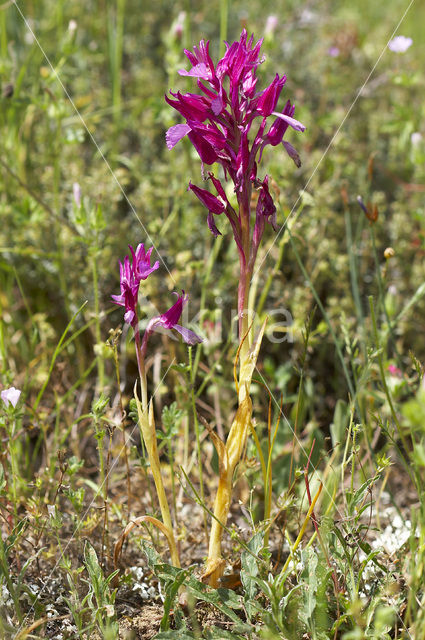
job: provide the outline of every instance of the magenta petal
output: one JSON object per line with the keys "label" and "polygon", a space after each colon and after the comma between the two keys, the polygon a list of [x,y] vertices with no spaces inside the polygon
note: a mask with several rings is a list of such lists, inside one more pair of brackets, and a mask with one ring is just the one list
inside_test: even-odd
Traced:
{"label": "magenta petal", "polygon": [[182,69],[178,71],[179,75],[183,76],[196,77],[200,78],[209,79],[211,75],[210,71],[204,62],[197,64],[189,71]]}
{"label": "magenta petal", "polygon": [[271,84],[263,91],[258,100],[257,106],[258,110],[264,117],[268,117],[276,106],[278,100],[283,86],[286,80],[286,76],[279,78],[279,74],[276,74],[275,78]]}
{"label": "magenta petal", "polygon": [[210,171],[209,176],[209,177],[212,181],[219,195],[223,200],[223,201],[228,203],[226,195],[222,185],[219,179],[215,178],[215,177]]}
{"label": "magenta petal", "polygon": [[218,198],[206,190],[196,186],[190,182],[188,189],[193,191],[198,198],[210,212],[217,214],[221,214],[225,209],[225,204]]}
{"label": "magenta petal", "polygon": [[111,297],[115,303],[121,306],[124,306],[125,304],[125,300],[123,295],[111,295]]}
{"label": "magenta petal", "polygon": [[178,297],[178,299],[174,305],[158,318],[158,323],[167,329],[173,328],[180,318],[183,310],[183,306],[187,301],[187,297],[185,297],[183,292],[183,295]]}
{"label": "magenta petal", "polygon": [[293,129],[303,132],[306,128],[302,123],[295,119],[285,114],[276,112],[272,112],[273,114],[274,115],[288,123]]}
{"label": "magenta petal", "polygon": [[177,324],[173,328],[179,332],[186,343],[190,345],[194,345],[203,342],[203,339],[194,332]]}
{"label": "magenta petal", "polygon": [[177,124],[168,129],[166,133],[166,142],[167,146],[170,150],[192,129],[186,124]]}
{"label": "magenta petal", "polygon": [[203,137],[192,130],[189,130],[188,136],[190,140],[196,149],[200,157],[201,161],[205,163],[210,165],[214,163],[218,160],[218,156],[211,144],[204,139]]}

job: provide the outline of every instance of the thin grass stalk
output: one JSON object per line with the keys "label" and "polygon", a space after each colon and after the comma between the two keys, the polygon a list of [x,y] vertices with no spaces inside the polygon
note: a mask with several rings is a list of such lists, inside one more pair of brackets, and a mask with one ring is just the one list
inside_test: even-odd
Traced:
{"label": "thin grass stalk", "polygon": [[263,483],[266,491],[267,481],[267,469],[263,452],[262,451],[261,444],[258,435],[254,426],[251,421],[250,427],[250,431],[254,441],[257,450],[260,463],[261,472],[262,472]]}
{"label": "thin grass stalk", "polygon": [[[184,469],[181,467],[181,471],[187,483],[192,491],[194,496],[197,503],[212,519],[212,520],[216,520],[216,516],[215,516],[213,511],[208,508],[202,501],[200,496]],[[266,565],[265,561],[259,556],[254,553],[244,541],[240,536],[237,540],[238,544],[258,562],[263,564],[264,568]],[[230,536],[232,535],[232,532],[227,525],[221,522],[217,523],[222,526],[223,530]]]}
{"label": "thin grass stalk", "polygon": [[[67,319],[72,317],[72,313],[70,303],[71,297],[66,273],[65,256],[65,252],[66,240],[64,240],[63,217],[56,216],[54,223],[55,227],[56,261],[59,283]],[[53,209],[57,212],[61,211],[61,187],[62,169],[61,162],[64,132],[63,131],[62,116],[59,109],[56,121],[56,126],[55,137],[53,143],[53,155],[54,159],[53,166],[53,199],[54,205]],[[77,359],[78,375],[82,375],[84,360],[84,356],[80,342],[76,341],[75,346]]]}
{"label": "thin grass stalk", "polygon": [[397,343],[395,334],[393,324],[389,316],[387,306],[385,302],[384,285],[377,251],[374,225],[370,224],[370,231],[372,242],[372,247],[374,256],[377,279],[379,299],[380,306],[381,306],[385,316],[390,336],[399,367],[403,371],[401,354],[397,348]]}
{"label": "thin grass stalk", "polygon": [[102,537],[102,541],[101,564],[103,564],[105,549],[107,553],[107,557],[109,557],[109,515],[108,511],[109,505],[108,501],[109,485],[109,479],[110,465],[112,454],[112,440],[114,431],[114,427],[112,425],[108,425],[108,432],[109,436],[105,469],[104,490],[104,519]]}
{"label": "thin grass stalk", "polygon": [[[223,240],[223,236],[218,236],[212,247],[206,267],[204,277],[202,284],[200,304],[200,309],[199,313],[201,318],[205,308],[206,299],[206,295],[212,271],[214,265],[222,245]],[[202,351],[202,342],[197,347],[194,360],[193,369],[193,378],[195,381]]]}
{"label": "thin grass stalk", "polygon": [[[97,442],[99,465],[99,492],[102,496],[104,513],[102,535],[102,540],[101,559],[100,563],[102,567],[104,563],[105,543],[107,537],[108,519],[108,506],[107,502],[108,488],[108,476],[107,471],[105,474],[105,465],[103,445],[104,434],[103,427],[101,423],[102,419],[95,414],[95,435]],[[108,458],[109,456],[109,446],[108,448]]]}
{"label": "thin grass stalk", "polygon": [[220,57],[225,53],[225,46],[223,42],[227,40],[228,22],[229,0],[220,0]]}
{"label": "thin grass stalk", "polygon": [[53,354],[49,368],[48,373],[43,385],[40,390],[33,406],[33,412],[35,413],[42,398],[46,388],[49,382],[54,366],[56,359],[60,352],[66,336],[71,326],[76,318],[83,309],[87,304],[86,300],[79,308],[71,318],[66,327],[63,333]]}
{"label": "thin grass stalk", "polygon": [[122,449],[124,456],[126,471],[127,502],[127,511],[129,516],[131,512],[131,494],[130,473],[130,469],[128,456],[127,445],[125,430],[125,414],[121,386],[118,355],[116,340],[113,337],[109,344],[112,349],[117,386],[118,390],[121,421],[121,425],[120,425],[122,436]]}
{"label": "thin grass stalk", "polygon": [[171,484],[173,517],[176,527],[178,526],[177,503],[176,489],[174,473],[174,457],[172,445],[170,440],[168,438],[167,445],[167,450],[169,463]]}
{"label": "thin grass stalk", "polygon": [[311,518],[316,503],[320,496],[323,486],[321,482],[319,487],[312,501],[300,531],[290,551],[290,555],[289,555],[285,564],[280,573],[280,575],[285,574],[288,568],[289,564],[299,545],[305,533],[308,523]]}
{"label": "thin grass stalk", "polygon": [[[189,359],[190,377],[191,399],[195,433],[198,467],[200,491],[200,495],[203,502],[205,501],[202,461],[202,455],[200,441],[199,425],[196,408],[196,404],[194,390],[194,373],[192,365],[192,348],[189,346]],[[208,525],[205,511],[203,511],[203,523],[207,548],[209,539],[208,532]]]}
{"label": "thin grass stalk", "polygon": [[290,464],[288,483],[288,487],[291,487],[293,469],[294,467],[294,457],[297,438],[298,426],[299,420],[299,416],[303,386],[304,373],[303,368],[300,373],[300,379],[298,389],[296,412],[293,433]]}
{"label": "thin grass stalk", "polygon": [[4,8],[0,8],[0,49],[1,57],[5,62],[8,58],[8,43],[6,23],[6,7],[2,7]]}
{"label": "thin grass stalk", "polygon": [[[396,430],[402,444],[404,450],[402,455],[405,459],[409,451],[408,447],[408,443],[404,435],[394,407],[391,393],[386,381],[382,352],[378,331],[374,305],[372,296],[368,297],[371,315],[373,333],[375,345],[377,349],[377,356],[382,386],[389,406],[391,415],[393,419]],[[414,471],[414,482],[419,493],[421,484],[416,471]],[[409,463],[406,459],[406,468],[409,469]],[[413,481],[411,473],[410,474]]]}
{"label": "thin grass stalk", "polygon": [[339,341],[336,335],[328,315],[306,270],[302,262],[292,234],[288,227],[288,232],[292,248],[298,264],[302,272],[304,277],[307,281],[317,304],[328,326],[334,342],[336,350],[342,366],[349,391],[352,397],[355,398],[356,394],[341,348]]}
{"label": "thin grass stalk", "polygon": [[[342,488],[344,485],[345,475],[345,471],[347,467],[349,445],[350,445],[352,438],[352,434],[354,426],[353,424],[354,418],[354,406],[351,406],[350,417],[344,450],[341,463],[341,474],[340,483]],[[345,492],[343,492],[343,497],[346,504]]]}
{"label": "thin grass stalk", "polygon": [[[321,549],[331,573],[333,583],[335,599],[337,610],[337,620],[340,616],[340,608],[338,594],[340,590],[339,588],[338,577],[334,567],[330,560],[329,555],[319,530],[318,522],[314,511],[313,509],[311,516],[315,531],[307,546],[308,547],[312,544],[316,534],[321,548]],[[308,469],[315,441],[313,439],[313,442],[306,467],[305,466],[304,475],[307,496],[310,507],[312,503],[308,474]],[[334,638],[337,637],[335,632]]]}
{"label": "thin grass stalk", "polygon": [[[266,477],[266,489],[264,517],[265,521],[270,521],[271,516],[272,496],[272,455],[282,412],[283,404],[283,395],[281,398],[280,408],[273,434],[271,436],[271,394],[269,400],[268,434],[268,455]],[[268,548],[270,525],[266,529],[264,539],[264,547]]]}
{"label": "thin grass stalk", "polygon": [[16,425],[15,417],[12,421],[8,415],[5,420],[5,422],[10,460],[10,466],[11,472],[8,477],[12,476],[12,480],[11,484],[12,486],[13,506],[15,518],[15,522],[18,515],[17,493],[17,480],[20,476],[18,461],[18,453],[16,445],[15,429]]}
{"label": "thin grass stalk", "polygon": [[287,241],[284,235],[279,244],[279,252],[278,257],[272,270],[270,270],[265,283],[262,288],[262,291],[258,302],[256,306],[256,311],[259,316],[262,314],[266,300],[272,284],[278,274],[283,260],[284,252],[285,245]]}
{"label": "thin grass stalk", "polygon": [[125,0],[116,0],[114,8],[111,1],[108,4],[108,20],[107,25],[109,57],[110,61],[113,114],[115,125],[119,127],[121,118],[121,73],[123,53],[124,20],[125,14]]}
{"label": "thin grass stalk", "polygon": [[[361,303],[358,281],[358,272],[355,254],[353,248],[353,238],[351,220],[349,208],[345,205],[344,210],[344,214],[346,234],[346,241],[349,263],[349,267],[352,292],[356,310],[357,319],[361,329],[361,334],[364,338],[364,316]],[[364,358],[366,359],[366,343],[363,338],[361,341],[361,346]]]}
{"label": "thin grass stalk", "polygon": [[98,257],[99,253],[98,236],[98,232],[96,228],[94,231],[94,245],[91,249],[91,262],[92,278],[94,301],[94,306],[95,320],[94,324],[96,345],[96,356],[98,375],[98,391],[103,392],[105,384],[104,367],[104,359],[101,347],[102,340],[100,320],[99,286],[98,273]]}

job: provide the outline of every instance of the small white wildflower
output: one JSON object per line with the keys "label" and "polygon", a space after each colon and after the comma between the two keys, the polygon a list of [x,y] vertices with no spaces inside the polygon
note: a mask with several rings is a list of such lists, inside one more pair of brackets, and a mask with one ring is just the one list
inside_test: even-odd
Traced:
{"label": "small white wildflower", "polygon": [[423,139],[423,137],[421,133],[419,132],[413,132],[411,135],[411,142],[412,146],[417,147],[422,143]]}
{"label": "small white wildflower", "polygon": [[412,38],[400,35],[392,39],[388,44],[388,48],[392,51],[398,53],[404,53],[413,43]]}
{"label": "small white wildflower", "polygon": [[150,586],[147,590],[148,596],[150,596],[152,598],[156,596],[158,594],[153,586]]}
{"label": "small white wildflower", "polygon": [[47,505],[47,509],[49,517],[54,518],[56,514],[56,509],[55,505]]}
{"label": "small white wildflower", "polygon": [[306,8],[301,12],[300,19],[300,23],[303,27],[304,26],[316,23],[318,20],[318,14],[314,12],[307,8]]}
{"label": "small white wildflower", "polygon": [[7,407],[9,403],[15,408],[19,400],[21,393],[21,391],[12,386],[11,388],[5,389],[1,391],[1,398]]}
{"label": "small white wildflower", "polygon": [[264,37],[271,36],[274,32],[278,23],[278,19],[276,15],[268,15],[264,31]]}
{"label": "small white wildflower", "polygon": [[185,21],[186,21],[186,13],[185,11],[181,11],[178,15],[176,20],[175,21],[172,26],[173,33],[176,38],[181,38],[183,34]]}
{"label": "small white wildflower", "polygon": [[81,205],[81,188],[78,182],[74,182],[72,186],[73,190],[73,196],[74,202],[78,209]]}
{"label": "small white wildflower", "polygon": [[142,580],[144,575],[144,571],[142,567],[136,566],[132,566],[134,567],[130,567],[130,570],[133,575],[134,575],[135,579],[140,581]]}
{"label": "small white wildflower", "polygon": [[35,40],[35,38],[32,32],[28,31],[27,31],[24,36],[24,40],[26,44],[31,45]]}

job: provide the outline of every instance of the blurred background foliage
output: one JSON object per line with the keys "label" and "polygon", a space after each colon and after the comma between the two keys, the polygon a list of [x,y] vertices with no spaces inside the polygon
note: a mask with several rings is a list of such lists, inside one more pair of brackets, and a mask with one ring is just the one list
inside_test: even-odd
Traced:
{"label": "blurred background foliage", "polygon": [[[165,130],[179,120],[163,99],[168,89],[194,90],[191,79],[178,76],[177,69],[187,66],[182,49],[209,38],[214,59],[223,49],[220,40],[227,16],[227,40],[237,40],[243,25],[258,38],[265,36],[260,80],[268,84],[277,71],[289,77],[280,100],[295,99],[296,117],[308,127],[305,133],[287,136],[301,155],[302,166],[297,170],[282,149],[267,149],[259,175],[272,175],[280,225],[288,219],[292,242],[286,230],[275,235],[269,228],[258,261],[257,288],[263,315],[284,308],[292,315],[291,340],[264,343],[261,368],[271,389],[291,399],[298,385],[297,367],[303,350],[302,328],[316,306],[312,284],[343,347],[351,375],[363,363],[370,336],[368,296],[382,297],[379,316],[383,322],[402,316],[391,328],[388,359],[411,375],[410,350],[420,362],[425,362],[424,331],[425,297],[418,294],[410,307],[409,302],[425,279],[425,132],[424,127],[425,5],[414,4],[397,32],[414,38],[412,47],[403,55],[384,50],[408,4],[401,1],[296,1],[170,2],[28,0],[17,4],[5,2],[0,8],[0,79],[2,92],[0,112],[0,256],[1,366],[3,383],[26,388],[30,405],[45,380],[55,348],[72,317],[86,300],[57,356],[52,381],[39,407],[47,420],[55,396],[81,389],[75,414],[91,401],[104,354],[107,359],[103,387],[113,383],[113,363],[104,347],[110,329],[122,325],[122,311],[111,304],[110,295],[119,289],[118,261],[127,253],[127,244],[154,243],[166,265],[146,283],[146,296],[162,313],[172,302],[171,292],[180,288],[190,292],[189,321],[203,308],[197,322],[207,337],[217,308],[222,310],[222,343],[206,345],[201,359],[207,368],[220,358],[216,387],[225,400],[235,351],[234,344],[226,344],[236,303],[238,263],[232,237],[223,220],[218,222],[224,237],[215,242],[206,225],[205,210],[187,190],[188,181],[201,182],[199,161],[186,140],[170,153],[164,143]],[[347,386],[329,327],[320,310],[315,311],[305,369],[304,424],[328,428],[338,399],[347,397]],[[373,227],[355,201],[358,194],[378,207],[379,217]],[[183,344],[162,342],[181,361],[187,358]],[[73,183],[80,184],[85,210],[77,209],[73,197]],[[396,255],[386,260],[385,248],[392,247]],[[276,26],[270,29],[270,15],[276,16]],[[294,247],[306,272],[300,269]]]}

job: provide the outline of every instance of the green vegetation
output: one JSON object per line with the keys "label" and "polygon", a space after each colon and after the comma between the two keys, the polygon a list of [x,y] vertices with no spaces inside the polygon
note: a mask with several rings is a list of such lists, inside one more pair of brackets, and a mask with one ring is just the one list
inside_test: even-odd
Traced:
{"label": "green vegetation", "polygon": [[[0,442],[0,638],[12,638],[252,638],[298,640],[422,639],[425,635],[425,385],[425,252],[424,5],[399,1],[278,2],[250,0],[140,3],[133,0],[28,0],[0,4]],[[265,148],[260,178],[267,173],[277,210],[278,232],[267,225],[251,281],[250,308],[255,308],[254,333],[268,320],[250,388],[255,422],[234,473],[232,502],[222,541],[225,571],[216,590],[203,581],[221,461],[219,439],[225,442],[236,413],[237,299],[240,260],[225,216],[214,217],[222,236],[215,239],[208,229],[205,208],[187,188],[189,181],[202,185],[199,158],[186,138],[171,152],[165,146],[165,130],[183,120],[163,100],[168,90],[194,91],[194,80],[177,73],[189,65],[182,51],[206,38],[215,60],[225,52],[220,39],[238,40],[243,26],[258,39],[264,35],[265,60],[257,71],[263,88],[279,73],[288,75],[280,103],[291,97],[306,133],[288,132],[286,139],[297,147],[302,164],[298,169],[281,146]],[[191,295],[180,323],[203,335],[204,343],[189,346],[169,333],[151,335],[146,361],[146,394],[153,399],[159,460],[181,566],[172,566],[148,456],[140,433],[142,409],[133,394],[138,371],[134,336],[110,296],[119,292],[119,260],[142,241],[161,266],[140,288],[141,327],[167,310],[174,290]],[[387,42],[401,33],[414,41],[404,53],[387,50]],[[12,387],[22,391],[20,397],[4,392]]]}

